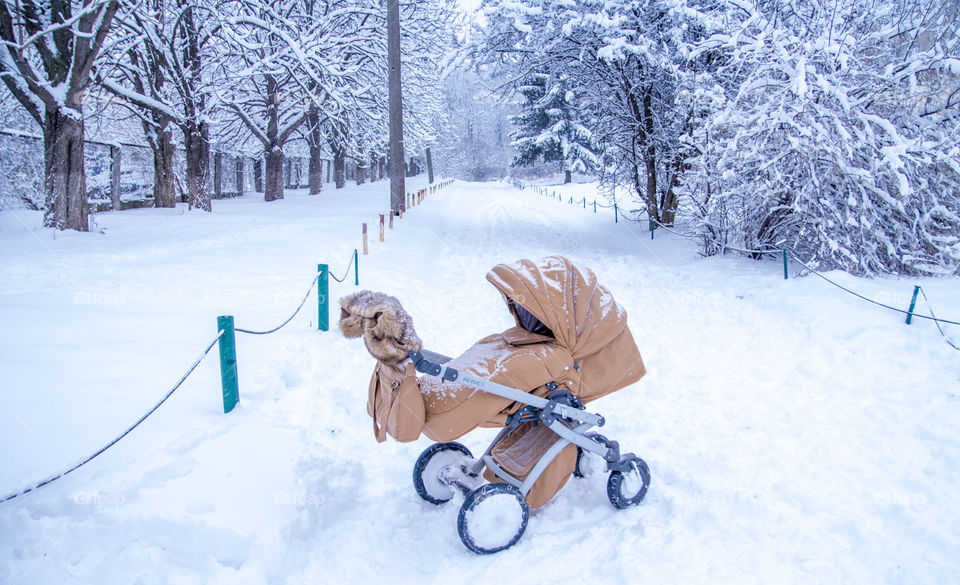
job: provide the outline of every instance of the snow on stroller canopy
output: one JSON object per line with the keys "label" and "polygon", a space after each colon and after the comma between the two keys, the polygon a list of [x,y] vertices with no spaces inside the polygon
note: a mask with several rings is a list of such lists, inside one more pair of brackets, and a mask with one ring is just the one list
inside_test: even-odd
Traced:
{"label": "snow on stroller canopy", "polygon": [[508,303],[512,301],[528,310],[552,331],[558,343],[570,351],[576,361],[600,351],[622,332],[626,325],[627,315],[604,286],[598,283],[594,272],[561,256],[550,256],[536,261],[524,259],[511,264],[498,264],[485,276],[504,296]]}

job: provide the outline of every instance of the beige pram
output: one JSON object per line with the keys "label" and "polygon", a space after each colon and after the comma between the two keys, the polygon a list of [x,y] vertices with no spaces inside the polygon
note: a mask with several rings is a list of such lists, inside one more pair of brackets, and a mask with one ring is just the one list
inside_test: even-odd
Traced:
{"label": "beige pram", "polygon": [[[350,337],[362,333],[368,348],[380,361],[371,381],[368,408],[379,441],[389,434],[400,441],[415,440],[421,433],[438,442],[425,450],[414,465],[413,480],[417,494],[434,505],[450,501],[459,490],[466,495],[458,517],[458,533],[468,549],[478,553],[498,552],[515,544],[525,531],[529,510],[546,504],[571,476],[580,474],[582,457],[588,452],[605,459],[609,472],[607,494],[614,507],[625,508],[641,502],[651,481],[648,466],[638,456],[621,454],[618,443],[588,430],[604,425],[603,417],[585,410],[586,403],[634,383],[646,373],[626,320],[626,314],[591,271],[557,255],[539,260],[496,265],[486,277],[502,294],[518,325],[482,339],[454,360],[423,349],[409,318],[394,298],[366,291],[342,299],[341,330]],[[454,441],[477,427],[503,427],[483,456],[475,459],[466,447]],[[417,378],[413,368],[425,375]]]}

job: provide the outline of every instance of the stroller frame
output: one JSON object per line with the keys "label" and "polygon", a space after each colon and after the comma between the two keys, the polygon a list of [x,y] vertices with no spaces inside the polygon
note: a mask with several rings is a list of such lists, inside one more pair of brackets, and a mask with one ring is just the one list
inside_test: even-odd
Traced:
{"label": "stroller frame", "polygon": [[[444,365],[452,358],[427,350],[408,352],[408,354],[418,372],[481,390],[526,405],[507,419],[507,425],[500,431],[482,456],[462,470],[468,477],[477,478],[485,466],[490,468],[498,478],[519,489],[522,496],[526,495],[550,464],[565,447],[572,443],[581,449],[599,456],[606,461],[608,471],[626,473],[631,470],[639,458],[632,453],[620,454],[620,444],[595,433],[587,433],[590,428],[603,426],[606,421],[602,415],[588,412],[579,398],[551,381],[546,387],[553,391],[545,398],[469,374],[463,374],[456,369]],[[496,463],[490,453],[503,436],[522,423],[538,421],[558,435],[558,439],[537,462],[524,480],[512,476]],[[464,491],[470,491],[477,486],[448,477],[441,480]],[[577,455],[577,473],[579,473],[580,453]]]}

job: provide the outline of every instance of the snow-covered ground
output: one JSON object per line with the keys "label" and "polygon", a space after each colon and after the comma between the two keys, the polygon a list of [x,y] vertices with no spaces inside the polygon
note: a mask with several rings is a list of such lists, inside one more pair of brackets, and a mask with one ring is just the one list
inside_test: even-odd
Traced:
{"label": "snow-covered ground", "polygon": [[[376,444],[364,406],[372,361],[359,341],[317,331],[314,299],[285,329],[268,336],[238,336],[241,405],[228,416],[221,412],[218,362],[214,351],[176,394],[137,430],[85,467],[42,489],[0,505],[0,583],[394,583],[527,582],[602,583],[945,583],[959,580],[960,358],[927,320],[906,327],[901,316],[857,300],[813,276],[783,280],[781,264],[726,257],[699,259],[693,243],[665,233],[652,242],[642,224],[613,223],[612,210],[586,210],[500,184],[453,184],[407,214],[379,244],[375,216],[387,208],[386,182],[308,196],[299,191],[269,205],[254,195],[214,203],[213,215],[179,209],[101,213],[89,235],[40,229],[37,212],[0,212],[0,497],[81,459],[111,439],[162,397],[216,334],[216,315],[234,314],[238,328],[266,329],[283,321],[298,303],[320,261],[340,277],[360,239],[362,221],[370,223],[370,255],[360,258],[360,287],[388,292],[403,300],[428,348],[452,355],[512,322],[485,274],[495,263],[562,253],[594,269],[625,309],[650,373],[641,382],[591,405],[609,419],[603,433],[645,458],[652,469],[652,489],[640,507],[616,512],[607,501],[603,471],[569,483],[548,506],[532,514],[525,536],[514,548],[485,558],[466,551],[456,535],[457,504],[435,507],[419,499],[411,486],[411,465],[428,442]],[[832,277],[874,299],[907,308],[914,280],[864,280],[833,272]],[[960,319],[960,280],[921,281],[940,317]],[[462,441],[477,452],[492,432],[476,431]],[[330,286],[333,299],[356,289],[351,280]],[[571,185],[558,190],[592,198],[589,185]]]}

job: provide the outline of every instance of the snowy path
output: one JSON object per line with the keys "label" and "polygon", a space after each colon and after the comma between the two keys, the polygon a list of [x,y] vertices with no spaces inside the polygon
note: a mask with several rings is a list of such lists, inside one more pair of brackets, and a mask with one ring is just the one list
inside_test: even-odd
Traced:
{"label": "snowy path", "polygon": [[[434,507],[418,499],[409,482],[413,461],[428,442],[376,444],[364,406],[372,361],[357,341],[317,332],[312,300],[287,328],[271,336],[238,338],[241,406],[228,416],[219,413],[219,370],[213,355],[167,404],[118,446],[72,476],[0,507],[0,583],[445,583],[473,581],[607,583],[931,583],[957,580],[960,514],[955,495],[960,481],[960,358],[927,321],[906,328],[901,318],[846,296],[814,277],[783,280],[779,265],[728,258],[698,259],[694,245],[667,235],[654,241],[636,224],[614,224],[611,218],[499,184],[456,184],[411,211],[380,244],[374,221],[385,200],[383,183],[310,198],[296,192],[271,205],[252,197],[216,203],[215,215],[149,209],[97,216],[102,233],[57,235],[36,228],[35,213],[0,213],[0,462],[0,492],[6,493],[88,454],[110,439],[164,394],[215,333],[215,316],[233,313],[239,327],[266,328],[283,320],[299,300],[317,263],[326,261],[339,276],[359,238],[361,220],[371,224],[371,256],[360,258],[361,287],[392,293],[404,302],[428,348],[455,355],[477,339],[511,324],[501,300],[483,276],[495,263],[561,252],[593,268],[625,308],[650,374],[637,384],[593,404],[609,421],[603,432],[649,461],[654,479],[643,505],[617,513],[605,499],[605,473],[571,481],[548,506],[534,514],[520,544],[491,558],[466,552],[456,535],[456,505]],[[866,281],[832,275],[872,297],[906,307],[914,281]],[[942,317],[960,317],[960,280],[922,282]],[[477,452],[491,433],[470,433],[463,441]],[[350,281],[330,286],[333,299],[355,289]]]}

